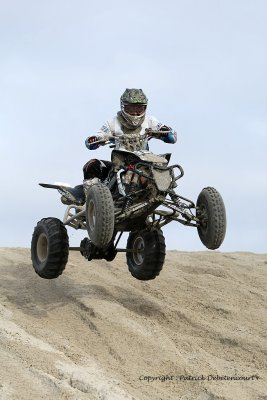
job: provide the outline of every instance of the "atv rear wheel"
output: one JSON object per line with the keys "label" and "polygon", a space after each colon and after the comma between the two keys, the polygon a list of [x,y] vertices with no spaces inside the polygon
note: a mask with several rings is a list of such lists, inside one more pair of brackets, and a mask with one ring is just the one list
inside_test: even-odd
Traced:
{"label": "atv rear wheel", "polygon": [[127,243],[127,250],[133,250],[133,252],[127,252],[126,255],[128,268],[133,277],[140,280],[151,280],[158,276],[163,266],[166,252],[165,239],[161,230],[157,229],[150,230],[152,231],[130,232]]}
{"label": "atv rear wheel", "polygon": [[31,259],[36,273],[41,277],[47,279],[53,279],[61,275],[68,261],[69,247],[69,242],[66,228],[60,220],[56,218],[45,218],[38,222],[34,230],[31,243]]}
{"label": "atv rear wheel", "polygon": [[197,229],[200,238],[203,244],[209,249],[214,250],[220,247],[224,239],[226,230],[226,213],[224,203],[222,198],[219,192],[215,189],[211,187],[207,187],[202,190],[198,197],[196,205],[197,209],[196,216],[200,219],[200,224]]}
{"label": "atv rear wheel", "polygon": [[110,191],[108,187],[101,183],[99,183],[91,186],[87,193],[86,206],[86,213],[87,229],[90,239],[95,246],[99,248],[102,248],[108,245],[111,241],[113,236],[114,230],[114,206],[112,196]]}

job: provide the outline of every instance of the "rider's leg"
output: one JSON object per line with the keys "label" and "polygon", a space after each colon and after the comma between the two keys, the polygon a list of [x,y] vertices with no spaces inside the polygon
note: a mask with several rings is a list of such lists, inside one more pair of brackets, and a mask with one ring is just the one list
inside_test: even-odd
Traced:
{"label": "rider's leg", "polygon": [[85,164],[83,168],[84,178],[83,182],[83,186],[85,194],[86,194],[89,188],[94,184],[99,182],[99,180],[103,181],[108,175],[108,173],[110,169],[111,163],[108,161],[93,159],[92,159]]}

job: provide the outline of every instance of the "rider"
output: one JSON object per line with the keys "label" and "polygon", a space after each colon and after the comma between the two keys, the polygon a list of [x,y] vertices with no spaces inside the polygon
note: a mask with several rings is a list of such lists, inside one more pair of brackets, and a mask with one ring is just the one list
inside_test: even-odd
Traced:
{"label": "rider", "polygon": [[[97,141],[113,136],[115,137],[124,134],[135,134],[141,136],[145,134],[147,129],[158,131],[158,136],[153,136],[167,143],[175,143],[177,140],[177,133],[169,127],[161,123],[154,117],[150,116],[146,116],[146,109],[148,100],[142,89],[130,89],[126,88],[120,99],[121,109],[113,119],[106,122],[101,128],[97,135],[89,136],[85,141],[86,147],[90,150],[96,150],[100,145]],[[84,165],[83,170],[84,175],[83,186],[79,185],[74,188],[68,189],[69,195],[69,200],[63,195],[61,199],[64,204],[71,204],[75,202],[78,204],[83,204],[85,200],[85,194],[92,184],[99,179],[104,180],[108,175],[112,164],[108,161],[95,159],[92,159]]]}
{"label": "rider", "polygon": [[[94,143],[110,136],[119,136],[123,134],[131,134],[144,135],[146,130],[149,129],[160,132],[156,137],[166,143],[175,143],[177,140],[177,133],[169,127],[161,123],[155,118],[151,116],[146,116],[146,109],[148,100],[142,89],[129,89],[127,88],[122,95],[120,99],[121,110],[117,114],[112,120],[107,121],[96,135],[88,137],[85,141],[86,147],[90,150],[94,150],[98,148],[100,144]],[[111,163],[109,161],[93,159],[85,164],[83,168],[84,178],[83,184],[85,193],[94,182],[93,178],[105,179],[106,178],[111,167]]]}

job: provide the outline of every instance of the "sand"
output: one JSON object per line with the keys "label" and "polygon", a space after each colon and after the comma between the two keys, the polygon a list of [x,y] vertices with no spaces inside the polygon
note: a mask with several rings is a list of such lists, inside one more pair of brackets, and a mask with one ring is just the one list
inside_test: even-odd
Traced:
{"label": "sand", "polygon": [[267,400],[267,335],[266,284],[267,255],[249,253],[193,252],[168,251],[163,269],[159,277],[149,282],[137,281],[128,271],[124,254],[119,254],[112,263],[101,260],[88,262],[77,252],[71,253],[64,274],[55,280],[45,280],[36,275],[31,264],[29,249],[17,248],[0,248],[0,400],[74,399],[113,400],[169,400]]}

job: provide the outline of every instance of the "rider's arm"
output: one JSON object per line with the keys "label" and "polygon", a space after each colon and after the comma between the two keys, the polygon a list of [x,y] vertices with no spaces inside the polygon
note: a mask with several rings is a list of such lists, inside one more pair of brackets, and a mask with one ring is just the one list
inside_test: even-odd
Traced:
{"label": "rider's arm", "polygon": [[94,143],[94,141],[98,141],[102,139],[104,140],[108,137],[112,135],[112,131],[110,126],[110,122],[109,121],[105,123],[97,133],[96,135],[93,135],[86,138],[85,143],[86,147],[90,150],[95,150],[101,145],[97,143]]}
{"label": "rider's arm", "polygon": [[169,143],[173,144],[176,143],[177,139],[177,133],[172,128],[165,125],[161,123],[154,117],[150,117],[150,127],[152,130],[156,130],[162,133],[159,138],[161,140],[165,142],[165,143]]}

